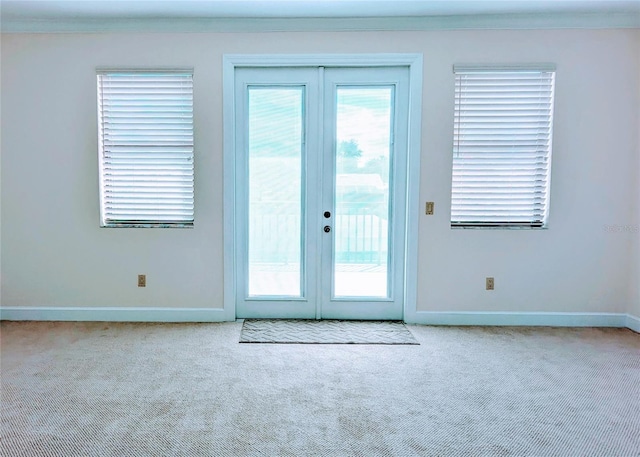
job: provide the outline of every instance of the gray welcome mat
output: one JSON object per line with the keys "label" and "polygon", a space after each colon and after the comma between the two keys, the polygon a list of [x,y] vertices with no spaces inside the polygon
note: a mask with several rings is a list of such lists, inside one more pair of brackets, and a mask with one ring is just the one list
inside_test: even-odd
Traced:
{"label": "gray welcome mat", "polygon": [[326,320],[267,319],[248,319],[244,321],[240,338],[240,343],[279,343],[302,344],[378,344],[401,345],[420,345],[402,321],[360,321]]}

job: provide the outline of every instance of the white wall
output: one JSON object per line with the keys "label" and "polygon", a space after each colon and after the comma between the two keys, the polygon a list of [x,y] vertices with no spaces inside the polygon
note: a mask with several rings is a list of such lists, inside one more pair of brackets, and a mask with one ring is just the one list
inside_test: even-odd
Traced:
{"label": "white wall", "polygon": [[[629,313],[640,320],[640,84],[638,84],[638,89],[636,93],[637,120],[636,125],[637,139],[636,150],[637,152],[635,169],[636,173],[635,190],[635,219],[634,230],[639,230],[635,234],[634,238],[635,246],[631,249],[635,254],[635,261],[632,265],[630,277],[630,290],[629,294],[630,300]],[[637,78],[640,82],[640,51],[635,56]],[[636,30],[636,42],[640,45],[640,30]]]}
{"label": "white wall", "polygon": [[[418,309],[428,311],[508,311],[627,312],[635,299],[635,315],[640,315],[637,289],[632,288],[632,266],[638,263],[638,250],[632,256],[633,233],[608,233],[603,226],[639,223],[629,196],[638,194],[638,104],[629,94],[639,94],[638,59],[640,39],[636,30],[544,30],[540,31],[474,31],[217,34],[7,34],[2,37],[1,59],[2,109],[2,305],[7,306],[142,306],[202,308],[222,307],[222,55],[226,53],[328,53],[415,52],[424,53],[424,74],[421,201],[435,200],[436,216],[420,216]],[[453,100],[453,63],[554,62],[557,66],[555,125],[549,229],[536,231],[476,230],[451,230],[449,226]],[[111,67],[194,66],[196,165],[196,224],[194,229],[99,229],[97,169],[95,67]],[[496,291],[484,292],[484,276],[496,277]],[[136,288],[136,274],[147,273],[147,288]]]}

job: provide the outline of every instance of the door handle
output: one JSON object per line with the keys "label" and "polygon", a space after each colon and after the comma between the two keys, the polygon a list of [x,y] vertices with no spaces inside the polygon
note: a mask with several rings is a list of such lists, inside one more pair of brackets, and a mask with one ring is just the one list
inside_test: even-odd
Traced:
{"label": "door handle", "polygon": [[331,227],[327,225],[323,227],[325,228],[323,229],[325,233],[329,233],[331,231]]}
{"label": "door handle", "polygon": [[331,217],[331,213],[329,211],[325,211],[323,214],[324,218],[329,218]]}

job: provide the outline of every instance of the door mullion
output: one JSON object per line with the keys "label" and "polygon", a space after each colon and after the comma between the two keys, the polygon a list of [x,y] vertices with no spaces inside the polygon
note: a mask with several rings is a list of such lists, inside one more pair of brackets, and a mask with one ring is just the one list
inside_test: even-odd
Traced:
{"label": "door mullion", "polygon": [[321,151],[321,163],[322,169],[321,173],[322,205],[321,212],[328,211],[332,215],[327,219],[323,219],[323,226],[327,225],[332,229],[329,233],[320,230],[321,238],[321,263],[320,267],[321,277],[321,288],[318,292],[319,307],[321,311],[321,318],[325,318],[326,311],[325,307],[330,301],[333,295],[333,264],[335,227],[337,216],[334,203],[335,175],[335,153],[334,149],[336,133],[335,128],[335,88],[326,76],[332,69],[322,69],[322,78],[321,82],[322,94],[320,101],[323,106],[322,126],[323,140]]}
{"label": "door mullion", "polygon": [[316,291],[315,297],[316,319],[322,319],[322,291],[324,287],[324,275],[322,270],[324,251],[323,246],[324,244],[322,226],[327,222],[321,215],[326,209],[324,198],[325,190],[323,185],[325,173],[324,158],[325,143],[324,126],[325,105],[324,100],[325,95],[324,80],[325,67],[319,66],[317,69],[317,91],[318,97],[316,101],[316,126],[315,163],[316,171],[315,175],[318,180],[314,183],[315,197],[315,204],[313,208],[315,224],[311,227],[314,233],[315,250],[318,254],[318,264],[315,266],[317,270],[316,278],[320,278],[315,281]]}

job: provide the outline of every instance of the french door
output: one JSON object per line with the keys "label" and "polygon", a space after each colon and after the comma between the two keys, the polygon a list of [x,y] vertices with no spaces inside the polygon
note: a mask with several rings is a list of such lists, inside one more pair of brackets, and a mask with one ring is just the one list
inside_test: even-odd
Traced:
{"label": "french door", "polygon": [[235,183],[236,195],[235,222],[237,242],[236,273],[236,317],[364,319],[403,319],[406,205],[408,94],[408,67],[378,67],[356,68],[290,67],[286,68],[237,68],[235,74]]}

